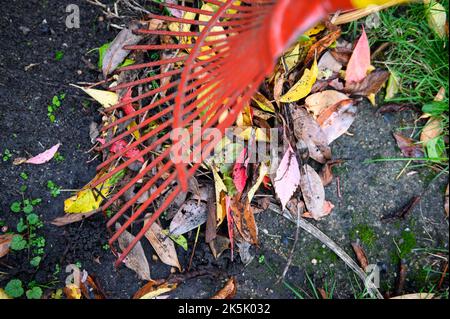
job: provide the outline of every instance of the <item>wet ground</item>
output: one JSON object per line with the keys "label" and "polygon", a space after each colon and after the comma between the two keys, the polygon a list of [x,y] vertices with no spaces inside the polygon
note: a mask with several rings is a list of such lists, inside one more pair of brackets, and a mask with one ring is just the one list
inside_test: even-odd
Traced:
{"label": "wet ground", "polygon": [[[48,287],[45,291],[47,295],[64,285],[65,265],[78,263],[97,279],[110,298],[130,298],[143,284],[132,271],[124,267],[113,269],[114,256],[104,246],[108,237],[102,216],[98,215],[86,221],[61,228],[51,225],[50,221],[63,214],[63,200],[72,194],[67,190],[79,189],[93,178],[97,161],[90,161],[95,155],[90,150],[89,126],[92,121],[99,123],[101,119],[97,109],[79,90],[71,87],[70,83],[99,81],[99,73],[91,68],[97,61],[97,54],[90,51],[113,39],[118,30],[108,30],[107,24],[98,20],[101,13],[98,8],[80,0],[10,1],[3,4],[0,41],[0,152],[10,151],[11,157],[0,161],[0,222],[14,231],[22,213],[14,213],[9,209],[13,202],[29,198],[43,200],[34,210],[45,223],[36,233],[46,238],[45,253],[38,269],[28,264],[28,253],[12,253],[1,260],[0,288],[12,278],[19,278],[26,284],[33,281]],[[411,125],[415,114],[405,113],[385,116],[377,115],[374,107],[363,103],[356,121],[350,131],[353,136],[343,136],[333,146],[334,158],[347,160],[334,170],[339,179],[339,191],[336,182],[327,188],[327,196],[336,207],[332,214],[316,225],[352,256],[351,242],[360,240],[370,262],[382,265],[381,290],[385,293],[394,289],[398,263],[398,250],[409,251],[401,254],[408,268],[405,292],[428,290],[439,281],[443,260],[436,256],[441,253],[448,257],[448,224],[443,211],[443,193],[447,180],[445,176],[431,182],[430,171],[419,169],[417,174],[397,176],[404,166],[404,162],[365,164],[365,160],[377,157],[401,157],[391,133],[395,128]],[[193,263],[193,269],[219,270],[219,277],[206,277],[189,280],[170,295],[179,298],[206,298],[214,294],[230,274],[238,276],[238,298],[316,298],[313,287],[333,291],[333,298],[359,297],[362,293],[361,284],[339,258],[303,230],[285,284],[276,282],[284,267],[293,241],[296,226],[269,210],[257,215],[261,241],[260,247],[254,250],[254,259],[245,269],[238,259],[231,263],[228,251],[216,262],[201,238]],[[60,152],[64,159],[37,166],[11,164],[14,158],[38,154],[57,143],[61,143]],[[423,198],[406,219],[388,223],[380,221],[380,216],[397,211],[417,194]],[[79,4],[81,17],[80,29],[67,29],[65,25],[67,4]],[[47,113],[47,107],[54,95],[66,94],[59,110],[55,112],[56,121],[52,124]],[[151,263],[152,278],[166,278],[171,270],[160,263]],[[55,199],[47,187],[49,179],[64,189]],[[187,265],[190,255],[179,249],[181,263]],[[152,260],[151,247],[144,243],[148,259]],[[58,51],[64,51],[62,59],[54,59]],[[188,238],[192,243],[196,234],[190,234]],[[442,287],[448,287],[448,278]],[[23,172],[28,178],[20,177]]]}

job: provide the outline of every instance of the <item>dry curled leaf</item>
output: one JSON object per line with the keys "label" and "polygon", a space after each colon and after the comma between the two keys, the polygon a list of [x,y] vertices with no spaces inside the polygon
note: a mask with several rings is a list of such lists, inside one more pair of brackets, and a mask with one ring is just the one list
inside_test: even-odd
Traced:
{"label": "dry curled leaf", "polygon": [[366,255],[361,245],[357,243],[353,243],[351,244],[354,251],[359,264],[364,271],[367,267],[368,267],[369,263]]}
{"label": "dry curled leaf", "polygon": [[331,158],[331,149],[328,145],[327,137],[324,133],[319,125],[309,113],[304,108],[300,107],[301,108],[294,108],[292,111],[293,124],[294,128],[294,133],[297,139],[304,141],[308,148],[310,157],[320,163],[324,163]]}
{"label": "dry curled leaf", "polygon": [[335,105],[340,102],[349,98],[346,94],[339,92],[335,90],[326,90],[321,92],[310,95],[305,101],[305,106],[309,112],[313,113],[314,117],[318,118],[321,112],[325,110],[331,106]]}
{"label": "dry curled leaf", "polygon": [[[124,260],[124,263],[127,267],[136,272],[140,279],[143,280],[151,281],[150,272],[150,268],[141,243],[139,241],[130,252]],[[125,230],[118,238],[118,243],[121,250],[125,250],[131,243],[135,238],[132,234]],[[116,223],[116,231],[118,231],[121,227],[120,223]]]}
{"label": "dry curled leaf", "polygon": [[66,214],[60,217],[55,218],[51,223],[52,224],[58,226],[64,226],[73,223],[78,222],[93,215],[99,211],[95,210],[87,213],[70,214]]}
{"label": "dry curled leaf", "polygon": [[225,286],[214,295],[211,299],[233,299],[236,294],[237,286],[237,282],[235,277],[232,277],[226,282]]}
{"label": "dry curled leaf", "polygon": [[325,206],[325,191],[320,177],[314,169],[310,165],[305,164],[300,170],[300,186],[306,207],[313,218],[317,220],[325,216],[326,214],[324,204]]}
{"label": "dry curled leaf", "polygon": [[342,135],[347,132],[347,131],[353,123],[356,117],[357,109],[352,100],[344,100],[332,106],[322,112],[318,118],[317,121],[322,129],[327,138],[328,144],[330,144]]}
{"label": "dry curled leaf", "polygon": [[171,222],[169,229],[171,235],[181,235],[190,231],[205,223],[207,219],[207,207],[206,203],[195,200],[189,200],[181,206],[179,210],[174,217]]}
{"label": "dry curled leaf", "polygon": [[395,133],[393,134],[397,142],[397,144],[404,156],[408,158],[422,158],[424,155],[424,153],[421,145],[416,142],[412,139],[404,136],[399,133]]}
{"label": "dry curled leaf", "polygon": [[[155,221],[151,226],[149,230],[145,233],[145,237],[147,238],[154,249],[156,253],[163,263],[178,268],[181,272],[181,267],[178,259],[177,254],[174,243],[168,236],[163,233],[163,229]],[[146,221],[144,225],[148,222]]]}
{"label": "dry curled leaf", "polygon": [[10,245],[12,240],[13,236],[12,234],[2,234],[4,235],[0,235],[0,258],[1,258],[8,254]]}
{"label": "dry curled leaf", "polygon": [[173,290],[177,287],[176,283],[171,284],[171,283],[156,281],[150,281],[140,289],[137,291],[133,297],[133,299],[153,299],[165,293],[169,292]]}
{"label": "dry curled leaf", "polygon": [[130,51],[124,49],[124,46],[137,44],[144,37],[141,35],[133,34],[133,30],[140,28],[138,23],[132,23],[129,28],[122,29],[117,35],[106,51],[103,58],[102,67],[103,76],[107,77],[107,75],[113,72],[124,60],[128,55]]}
{"label": "dry curled leaf", "polygon": [[347,82],[345,87],[345,91],[350,94],[364,96],[368,97],[373,94],[377,94],[384,85],[389,78],[390,72],[383,70],[376,70],[365,77],[362,81],[358,82]]}

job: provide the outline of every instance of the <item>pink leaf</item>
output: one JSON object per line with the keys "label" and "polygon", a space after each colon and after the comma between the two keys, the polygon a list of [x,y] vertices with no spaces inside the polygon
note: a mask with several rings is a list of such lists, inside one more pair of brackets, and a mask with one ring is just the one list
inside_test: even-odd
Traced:
{"label": "pink leaf", "polygon": [[369,44],[368,40],[367,35],[363,28],[363,32],[355,47],[352,55],[348,64],[345,78],[346,82],[359,82],[363,80],[367,75],[367,73],[371,65],[371,56]]}
{"label": "pink leaf", "polygon": [[49,149],[39,154],[38,155],[27,160],[25,163],[32,164],[36,164],[36,165],[45,163],[49,161],[53,158],[55,154],[58,150],[60,146],[60,142]]}
{"label": "pink leaf", "polygon": [[133,107],[131,102],[130,102],[132,98],[132,91],[130,87],[122,99],[121,102],[126,102],[127,104],[122,107],[123,110],[126,115],[128,115],[136,111],[135,110]]}
{"label": "pink leaf", "polygon": [[245,159],[247,152],[246,148],[244,148],[241,153],[236,162],[233,169],[233,181],[239,193],[242,193],[246,185],[247,179],[248,178],[247,173],[247,164],[245,160]]}
{"label": "pink leaf", "polygon": [[281,201],[284,210],[287,204],[298,187],[300,182],[300,174],[299,165],[294,151],[290,145],[282,160],[278,168],[276,173],[276,177],[274,183],[275,190],[277,194]]}

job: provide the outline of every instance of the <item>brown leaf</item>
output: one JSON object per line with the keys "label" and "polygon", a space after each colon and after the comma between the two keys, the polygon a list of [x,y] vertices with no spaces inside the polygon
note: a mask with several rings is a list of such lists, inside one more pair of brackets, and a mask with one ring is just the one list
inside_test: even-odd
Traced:
{"label": "brown leaf", "polygon": [[400,210],[395,212],[395,213],[385,216],[382,217],[381,220],[388,220],[396,218],[400,218],[403,219],[407,217],[411,212],[414,207],[420,202],[421,198],[420,196],[414,196],[414,197],[410,199],[408,203]]}
{"label": "brown leaf", "polygon": [[216,238],[217,234],[217,211],[215,203],[215,191],[214,187],[208,187],[207,204],[207,219],[206,224],[205,239],[206,243],[210,243]]}
{"label": "brown leaf", "polygon": [[159,280],[155,281],[152,280],[145,285],[137,291],[133,297],[133,299],[152,299],[162,294],[173,290],[177,287],[177,283],[168,283],[163,280]]}
{"label": "brown leaf", "polygon": [[231,208],[232,212],[233,220],[239,232],[246,241],[253,244],[258,244],[258,231],[255,219],[254,218],[253,209],[247,199],[243,204],[237,196],[236,194],[231,203]]}
{"label": "brown leaf", "polygon": [[332,181],[334,177],[332,172],[332,168],[336,165],[338,165],[342,163],[344,161],[340,160],[335,160],[337,161],[330,161],[325,164],[322,168],[319,174],[321,179],[324,186],[328,186]]}
{"label": "brown leaf", "polygon": [[13,236],[12,234],[2,234],[4,235],[0,235],[0,259],[9,253],[9,249]]}
{"label": "brown leaf", "polygon": [[420,137],[420,141],[426,146],[429,142],[440,136],[443,133],[444,127],[443,123],[441,118],[433,117],[431,117],[423,129]]}
{"label": "brown leaf", "polygon": [[[178,259],[177,254],[174,243],[171,239],[162,232],[163,230],[155,221],[151,226],[149,230],[145,234],[145,236],[148,240],[154,249],[156,253],[163,263],[178,268],[181,272],[181,267]],[[145,220],[144,225],[148,222]]]}
{"label": "brown leaf", "polygon": [[237,282],[235,277],[231,277],[227,282],[224,287],[215,294],[211,299],[232,299],[236,295],[237,287]]}
{"label": "brown leaf", "polygon": [[408,158],[420,158],[424,156],[424,153],[421,145],[416,142],[410,138],[404,136],[398,133],[393,134],[397,142],[397,144],[404,156]]}
{"label": "brown leaf", "polygon": [[225,250],[230,249],[230,242],[229,238],[224,236],[218,235],[216,238],[209,243],[211,250],[212,253],[215,259],[219,258],[220,256]]}
{"label": "brown leaf", "polygon": [[[149,281],[151,280],[150,273],[150,268],[146,257],[141,243],[139,241],[130,252],[124,261],[125,265],[132,270],[136,272],[140,279]],[[119,246],[122,251],[126,249],[135,238],[132,234],[125,230],[118,238],[118,242]],[[120,229],[121,225],[118,223],[116,223],[116,231]]]}
{"label": "brown leaf", "polygon": [[305,101],[305,106],[309,112],[313,113],[314,117],[318,118],[321,113],[325,110],[331,106],[335,105],[341,101],[349,99],[348,96],[340,92],[333,90],[326,90],[321,92],[310,95]]}
{"label": "brown leaf", "polygon": [[357,243],[353,243],[351,244],[356,256],[358,262],[362,269],[365,270],[367,266],[368,268],[369,263],[365,253],[362,247],[362,246]]}
{"label": "brown leaf", "polygon": [[300,186],[306,207],[313,218],[317,220],[325,216],[324,206],[325,202],[325,194],[324,187],[320,178],[316,171],[309,165],[305,164],[300,170]]}
{"label": "brown leaf", "polygon": [[98,212],[99,212],[99,210],[95,210],[87,213],[76,213],[66,214],[63,216],[55,218],[51,223],[52,224],[58,226],[64,226],[73,223],[78,222],[93,215]]}
{"label": "brown leaf", "polygon": [[305,65],[309,64],[314,58],[316,56],[320,56],[322,52],[332,45],[340,36],[341,34],[341,29],[339,28],[335,28],[337,29],[333,30],[311,46],[305,59]]}
{"label": "brown leaf", "polygon": [[360,82],[346,82],[345,92],[354,95],[368,96],[372,94],[377,94],[389,78],[390,74],[388,71],[382,70],[377,70],[371,73]]}
{"label": "brown leaf", "polygon": [[86,279],[80,286],[81,292],[86,299],[107,299],[105,294],[94,277],[90,275],[88,275]]}
{"label": "brown leaf", "polygon": [[307,146],[309,151],[310,157],[320,163],[324,163],[331,158],[331,149],[328,145],[328,141],[326,136],[319,125],[312,117],[303,107],[302,107],[292,109],[292,114],[294,130],[294,133],[298,140],[303,140]]}
{"label": "brown leaf", "polygon": [[356,117],[357,109],[353,102],[350,98],[349,100],[344,100],[328,108],[321,113],[317,120],[327,138],[328,144],[330,144],[342,135],[345,134],[350,127],[353,123]]}
{"label": "brown leaf", "polygon": [[353,50],[348,48],[342,47],[338,47],[340,48],[336,48],[330,51],[330,53],[333,57],[333,58],[344,66],[346,66],[348,63],[353,52]]}

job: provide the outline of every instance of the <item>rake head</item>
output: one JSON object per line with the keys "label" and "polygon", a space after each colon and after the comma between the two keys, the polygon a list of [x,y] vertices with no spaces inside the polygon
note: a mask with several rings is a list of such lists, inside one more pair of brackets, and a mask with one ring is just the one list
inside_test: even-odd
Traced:
{"label": "rake head", "polygon": [[[181,17],[149,15],[148,18],[166,21],[170,28],[140,29],[134,33],[153,37],[157,44],[143,44],[127,46],[123,49],[161,54],[159,59],[122,68],[120,72],[152,70],[141,78],[117,85],[111,90],[128,93],[125,99],[104,111],[111,113],[123,108],[126,115],[103,127],[101,131],[107,131],[110,138],[100,149],[109,149],[119,141],[123,143],[96,169],[109,171],[90,185],[95,187],[138,161],[145,163],[132,179],[108,200],[102,208],[107,209],[137,183],[142,183],[140,189],[107,223],[108,228],[123,219],[123,224],[112,236],[109,242],[111,246],[128,227],[148,213],[151,203],[153,213],[131,243],[119,256],[116,265],[120,264],[156,220],[170,205],[179,193],[187,190],[189,180],[221,139],[216,132],[223,134],[226,128],[232,126],[242,109],[258,89],[265,77],[271,73],[277,59],[291,42],[300,34],[331,11],[351,8],[351,0],[247,0],[243,1],[229,0],[204,0],[216,10],[207,10],[167,3],[160,4],[185,14]],[[145,192],[151,194],[126,220],[122,218]],[[124,109],[131,103],[140,104],[136,109]],[[137,125],[124,129],[133,119]],[[139,139],[131,138],[139,131]],[[157,88],[150,84],[155,82],[160,83]]]}

